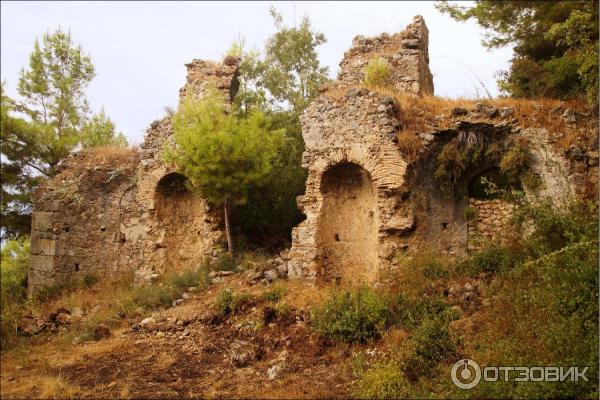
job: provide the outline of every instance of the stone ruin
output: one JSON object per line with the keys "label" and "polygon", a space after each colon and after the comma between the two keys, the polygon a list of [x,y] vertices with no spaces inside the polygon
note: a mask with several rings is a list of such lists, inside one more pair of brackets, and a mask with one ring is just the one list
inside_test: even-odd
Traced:
{"label": "stone ruin", "polygon": [[[364,67],[373,56],[388,59],[393,91],[420,96],[433,95],[433,80],[429,68],[428,29],[419,15],[403,32],[393,35],[384,34],[370,38],[357,36],[341,62],[338,79],[322,88],[322,93],[306,110],[301,119],[305,148],[302,164],[308,171],[305,194],[298,198],[298,205],[307,217],[292,232],[292,247],[278,259],[288,276],[327,281],[377,282],[383,272],[395,267],[397,254],[431,251],[456,256],[480,245],[475,239],[493,240],[505,227],[514,205],[498,199],[479,199],[470,192],[474,181],[497,167],[497,161],[486,157],[464,173],[456,184],[454,197],[444,193],[433,177],[438,153],[451,141],[485,140],[488,145],[503,145],[515,138],[524,138],[533,144],[531,168],[543,183],[534,196],[552,198],[555,202],[580,193],[598,180],[598,151],[576,150],[571,158],[557,151],[545,127],[522,128],[513,116],[514,110],[478,102],[472,110],[458,109],[432,119],[430,125],[413,134],[419,149],[416,158],[401,150],[397,140],[403,132],[403,106],[393,97],[364,87]],[[35,192],[31,239],[30,291],[82,274],[108,275],[134,270],[137,282],[152,280],[167,269],[198,265],[203,259],[222,255],[224,243],[221,214],[185,188],[186,178],[162,160],[163,143],[172,140],[171,120],[168,116],[151,124],[139,151],[123,150],[107,154],[80,152],[63,161],[60,174]],[[215,85],[229,105],[238,89],[237,71],[239,59],[227,56],[222,63],[195,60],[187,66],[188,76],[179,96],[201,95],[209,83]],[[597,129],[596,121],[582,128],[585,117],[564,109],[570,129]],[[478,211],[479,221],[468,221],[464,213],[467,206]]]}

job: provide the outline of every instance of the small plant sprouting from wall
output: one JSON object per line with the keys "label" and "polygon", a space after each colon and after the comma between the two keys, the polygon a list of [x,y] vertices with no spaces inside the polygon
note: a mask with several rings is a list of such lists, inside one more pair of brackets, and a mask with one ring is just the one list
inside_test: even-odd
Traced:
{"label": "small plant sprouting from wall", "polygon": [[380,57],[375,57],[370,60],[365,68],[364,73],[364,81],[365,85],[372,87],[386,87],[390,85],[391,70],[388,62],[384,57],[378,56]]}

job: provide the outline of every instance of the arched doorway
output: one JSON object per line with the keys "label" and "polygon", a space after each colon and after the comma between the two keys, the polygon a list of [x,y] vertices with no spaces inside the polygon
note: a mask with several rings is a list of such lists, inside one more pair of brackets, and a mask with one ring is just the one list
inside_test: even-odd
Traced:
{"label": "arched doorway", "polygon": [[320,189],[323,196],[323,202],[319,218],[317,234],[317,244],[323,277],[328,280],[342,280],[350,282],[367,281],[373,281],[377,278],[378,258],[378,230],[377,195],[376,190],[367,171],[359,165],[345,162],[331,167],[322,176]]}
{"label": "arched doorway", "polygon": [[161,178],[156,187],[155,198],[155,209],[159,236],[156,245],[162,257],[162,264],[165,269],[177,269],[184,266],[193,266],[201,261],[204,255],[204,237],[206,233],[206,205],[203,199],[189,191],[187,187],[188,179],[179,173],[170,173]]}

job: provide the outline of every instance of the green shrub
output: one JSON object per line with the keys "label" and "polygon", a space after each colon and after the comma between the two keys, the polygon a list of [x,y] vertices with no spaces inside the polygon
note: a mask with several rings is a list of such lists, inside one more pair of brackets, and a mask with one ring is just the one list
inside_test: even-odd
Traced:
{"label": "green shrub", "polygon": [[423,276],[429,279],[433,280],[443,278],[448,278],[450,275],[450,271],[437,259],[433,257],[428,258],[423,260],[422,271]]}
{"label": "green shrub", "polygon": [[368,286],[364,285],[355,289],[345,290],[333,290],[322,306],[315,308],[312,313],[312,319],[315,329],[321,334],[327,337],[348,342],[364,342],[380,333],[390,321],[390,314],[388,296],[377,292]]}
{"label": "green shrub", "polygon": [[446,144],[439,153],[436,160],[436,167],[432,177],[439,183],[441,191],[446,194],[452,193],[463,174],[469,167],[479,160],[483,149],[479,143],[461,143],[457,140],[453,140]]}
{"label": "green shrub", "polygon": [[364,83],[369,86],[380,87],[385,87],[389,85],[391,76],[391,70],[388,62],[385,58],[381,57],[375,57],[370,60],[365,68],[364,73]]}
{"label": "green shrub", "polygon": [[227,255],[223,255],[219,257],[211,265],[211,269],[218,271],[236,271],[237,261],[237,257]]}
{"label": "green shrub", "polygon": [[98,282],[98,278],[96,275],[92,274],[85,274],[83,278],[83,283],[87,288],[91,287],[97,283]]}
{"label": "green shrub", "polygon": [[549,200],[538,204],[523,203],[518,209],[514,217],[515,228],[519,232],[531,231],[530,235],[522,234],[522,240],[526,253],[533,257],[538,256],[561,249],[571,244],[585,241],[598,240],[598,202],[585,203],[575,202],[569,204],[560,209],[556,208]]}
{"label": "green shrub", "polygon": [[478,210],[475,208],[469,206],[465,208],[463,213],[464,213],[465,220],[468,222],[472,222],[477,220],[478,218]]}
{"label": "green shrub", "polygon": [[269,288],[269,289],[262,293],[261,298],[262,300],[271,302],[275,303],[282,299],[286,292],[286,288],[280,284],[276,284]]}
{"label": "green shrub", "polygon": [[163,306],[167,307],[171,305],[172,301],[176,296],[168,288],[154,285],[146,285],[137,287],[132,290],[132,301],[136,304],[147,309],[155,308]]}
{"label": "green shrub", "polygon": [[238,310],[249,304],[254,300],[252,296],[248,293],[242,293],[238,294],[232,293],[234,292],[227,288],[220,291],[217,296],[215,302],[215,309],[219,315],[224,316],[235,313]]}
{"label": "green shrub", "polygon": [[423,297],[415,299],[409,298],[400,293],[394,296],[390,302],[390,323],[396,324],[403,328],[411,330],[417,327],[423,320],[429,316],[435,316],[441,318],[450,319],[450,313],[449,308],[444,299],[437,297]]}
{"label": "green shrub", "polygon": [[27,276],[29,268],[29,238],[8,240],[2,248],[0,255],[0,294],[1,304],[3,308],[10,302],[21,302],[26,298],[27,280]]}
{"label": "green shrub", "polygon": [[380,365],[361,373],[359,378],[356,383],[356,387],[354,394],[357,398],[372,399],[392,399],[411,398],[411,393],[410,386],[399,366],[394,363],[389,363]]}
{"label": "green shrub", "polygon": [[467,258],[459,262],[457,266],[457,271],[470,276],[475,277],[481,272],[492,273],[497,273],[516,264],[516,255],[511,253],[506,247],[498,246],[492,246],[483,249],[471,255]]}
{"label": "green shrub", "polygon": [[169,272],[164,278],[164,282],[171,287],[184,290],[190,287],[196,287],[199,289],[205,289],[210,283],[210,279],[208,270],[202,266],[194,269],[189,269],[179,272]]}
{"label": "green shrub", "polygon": [[81,286],[81,282],[75,279],[69,277],[61,281],[55,283],[51,285],[40,288],[34,295],[35,300],[42,303],[51,300],[55,299],[68,292],[74,291]]}
{"label": "green shrub", "polygon": [[528,145],[523,141],[519,141],[511,144],[500,160],[499,165],[501,172],[507,176],[511,181],[518,181],[523,174],[529,170],[530,166],[530,153],[528,149]]}

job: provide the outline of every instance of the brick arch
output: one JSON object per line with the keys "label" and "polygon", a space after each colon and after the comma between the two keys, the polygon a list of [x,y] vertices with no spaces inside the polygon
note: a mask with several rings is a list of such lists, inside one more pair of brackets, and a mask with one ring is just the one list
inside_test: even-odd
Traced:
{"label": "brick arch", "polygon": [[375,152],[363,147],[353,147],[336,149],[330,152],[325,156],[316,160],[311,168],[317,173],[318,178],[317,187],[320,187],[323,173],[330,168],[336,165],[344,162],[357,164],[363,168],[369,173],[374,184],[378,190],[388,191],[400,188],[405,182],[405,176],[407,167],[407,163],[402,157],[396,146],[393,143],[389,145],[383,145]]}

